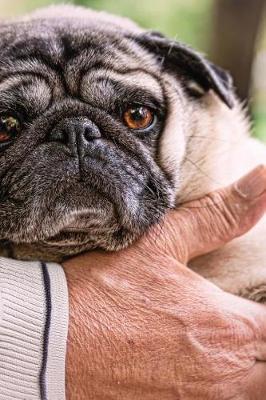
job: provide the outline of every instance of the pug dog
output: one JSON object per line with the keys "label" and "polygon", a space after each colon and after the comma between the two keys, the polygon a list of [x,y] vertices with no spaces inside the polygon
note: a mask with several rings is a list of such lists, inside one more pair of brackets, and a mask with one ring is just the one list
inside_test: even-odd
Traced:
{"label": "pug dog", "polygon": [[[0,23],[0,219],[1,254],[24,260],[37,259],[60,261],[66,257],[96,248],[114,251],[128,246],[162,218],[168,210],[186,201],[200,197],[217,188],[230,183],[259,163],[266,163],[266,147],[250,137],[248,119],[234,93],[232,81],[229,74],[205,59],[202,55],[185,45],[167,38],[159,33],[146,31],[127,19],[83,8],[63,5],[46,8],[25,17]],[[190,267],[225,290],[261,302],[266,301],[266,222],[265,217],[250,233],[219,250],[193,261]]]}

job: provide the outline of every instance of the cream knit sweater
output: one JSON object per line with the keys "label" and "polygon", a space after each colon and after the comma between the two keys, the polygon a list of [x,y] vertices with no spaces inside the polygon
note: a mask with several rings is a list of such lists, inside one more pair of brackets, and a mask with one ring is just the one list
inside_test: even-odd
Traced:
{"label": "cream knit sweater", "polygon": [[58,264],[33,262],[22,262],[0,257],[0,400],[65,400],[65,359],[68,322],[68,294],[66,280],[62,267]]}

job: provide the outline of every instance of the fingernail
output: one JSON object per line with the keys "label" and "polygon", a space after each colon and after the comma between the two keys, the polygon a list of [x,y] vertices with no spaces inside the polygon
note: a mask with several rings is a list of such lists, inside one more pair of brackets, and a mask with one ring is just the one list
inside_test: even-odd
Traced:
{"label": "fingernail", "polygon": [[266,192],[266,166],[264,165],[259,165],[259,166],[242,178],[235,184],[235,188],[238,193],[243,197],[250,200],[254,199],[258,197],[265,192]]}

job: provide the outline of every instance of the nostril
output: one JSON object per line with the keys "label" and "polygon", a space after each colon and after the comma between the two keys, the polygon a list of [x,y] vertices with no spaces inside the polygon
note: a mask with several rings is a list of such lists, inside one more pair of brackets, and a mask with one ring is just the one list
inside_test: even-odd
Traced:
{"label": "nostril", "polygon": [[95,126],[89,125],[91,126],[84,126],[84,131],[83,135],[85,140],[89,142],[93,141],[93,140],[101,138],[101,134],[99,129]]}
{"label": "nostril", "polygon": [[97,125],[91,121],[87,119],[83,118],[75,118],[71,119],[67,119],[63,120],[55,127],[51,131],[48,136],[48,141],[60,143],[68,146],[72,148],[78,145],[80,146],[98,139],[101,138],[101,133]]}

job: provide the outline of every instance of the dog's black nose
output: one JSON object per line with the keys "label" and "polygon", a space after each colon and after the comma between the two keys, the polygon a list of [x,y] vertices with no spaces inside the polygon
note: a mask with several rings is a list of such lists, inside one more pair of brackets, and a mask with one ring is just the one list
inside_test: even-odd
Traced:
{"label": "dog's black nose", "polygon": [[65,119],[58,124],[51,132],[49,136],[49,141],[59,142],[68,146],[72,150],[82,147],[86,147],[89,143],[101,138],[101,134],[99,129],[92,121],[87,118],[83,117],[78,117],[76,118],[69,118]]}

